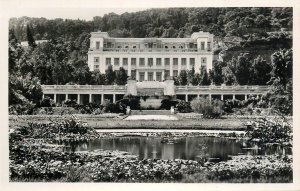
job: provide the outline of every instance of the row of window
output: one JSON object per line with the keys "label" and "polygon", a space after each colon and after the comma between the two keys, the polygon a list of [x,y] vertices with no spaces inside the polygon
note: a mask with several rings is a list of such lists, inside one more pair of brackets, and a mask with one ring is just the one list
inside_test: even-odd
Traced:
{"label": "row of window", "polygon": [[[145,66],[145,58],[139,58],[139,66]],[[116,66],[120,65],[120,58],[113,58],[114,64]],[[156,66],[161,66],[162,64],[162,58],[156,58]],[[136,66],[137,60],[137,58],[131,58],[131,64],[132,66]],[[106,58],[106,62],[105,60],[106,65],[111,65],[112,63],[112,58]],[[170,58],[164,58],[164,62],[166,66],[170,65]],[[122,59],[123,63],[123,66],[127,66],[128,64],[128,58],[124,58]],[[153,58],[148,58],[148,66],[153,66]],[[187,61],[187,58],[181,58],[181,65],[186,65]],[[201,60],[201,64],[205,64],[207,63],[207,59],[206,57],[202,57]],[[195,65],[195,58],[190,58],[190,65],[193,66]],[[178,58],[173,58],[173,65],[178,65]],[[95,64],[99,64],[99,57],[94,57],[94,62]]]}
{"label": "row of window", "polygon": [[[174,49],[178,48],[183,49],[185,46],[185,44],[173,45],[167,45],[152,43],[147,43],[143,45],[147,48],[166,48],[164,49],[172,48]],[[128,49],[129,47],[129,45],[124,45],[124,47],[121,45],[117,45],[107,42],[109,43],[104,43],[104,48],[124,48]],[[193,43],[189,43],[187,46],[187,48],[197,48],[197,44]],[[201,50],[205,50],[205,43],[203,40],[200,44],[200,48]],[[100,42],[98,41],[96,41],[96,49],[100,49]],[[209,50],[210,48],[211,43],[207,42],[207,46]],[[133,45],[131,46],[133,49],[137,48],[137,45]]]}
{"label": "row of window", "polygon": [[[161,78],[162,72],[156,72],[156,81],[157,79],[157,81],[161,81]],[[148,72],[148,81],[152,81],[153,79],[153,72]],[[165,74],[164,72],[165,78],[170,77],[170,70],[165,70]],[[179,71],[177,70],[173,70],[173,76],[175,77],[179,75]],[[145,72],[139,72],[139,76],[142,76],[140,75],[144,76],[145,74]],[[136,70],[131,70],[131,74],[135,74],[136,72]],[[99,69],[99,65],[95,65],[95,69]],[[125,71],[128,76],[128,70],[125,70]],[[114,70],[118,70],[117,68]],[[157,77],[157,76],[161,76],[159,77]]]}

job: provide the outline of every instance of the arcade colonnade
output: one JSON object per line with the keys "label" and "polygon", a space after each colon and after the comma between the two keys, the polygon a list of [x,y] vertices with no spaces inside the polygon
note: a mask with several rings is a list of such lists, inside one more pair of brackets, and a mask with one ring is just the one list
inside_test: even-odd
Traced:
{"label": "arcade colonnade", "polygon": [[[127,89],[130,89],[126,86],[110,85],[42,85],[43,93],[43,97],[49,97],[55,101],[55,103],[63,103],[63,101],[69,99],[76,100],[78,104],[86,104],[92,102],[92,103],[103,104],[105,100],[109,100],[113,103],[123,98],[124,95],[129,94]],[[261,95],[267,92],[269,88],[268,86],[174,86],[174,89],[171,94],[163,94],[166,95],[176,96],[176,98],[181,100],[190,101],[195,98],[203,97],[207,97],[210,99],[216,99],[223,100],[230,99],[247,100],[251,96],[256,96]]]}

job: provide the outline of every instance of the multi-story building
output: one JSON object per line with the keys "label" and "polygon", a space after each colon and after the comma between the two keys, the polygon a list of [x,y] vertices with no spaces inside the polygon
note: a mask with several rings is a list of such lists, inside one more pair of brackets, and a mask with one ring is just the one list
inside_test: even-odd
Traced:
{"label": "multi-story building", "polygon": [[91,32],[90,47],[88,54],[88,65],[91,71],[98,69],[101,73],[105,73],[105,71],[111,64],[114,70],[119,70],[120,66],[124,68],[128,76],[131,76],[138,81],[161,81],[179,75],[181,70],[190,70],[194,66],[195,71],[200,73],[201,67],[205,67],[207,71],[212,68],[212,63],[213,55],[212,51],[213,41],[213,35],[206,32],[197,32],[192,34],[190,38],[114,38],[109,36],[107,32]]}

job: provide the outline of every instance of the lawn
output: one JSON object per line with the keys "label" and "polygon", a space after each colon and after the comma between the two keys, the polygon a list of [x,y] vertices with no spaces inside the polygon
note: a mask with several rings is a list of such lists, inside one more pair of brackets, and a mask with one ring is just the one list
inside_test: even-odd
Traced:
{"label": "lawn", "polygon": [[[174,121],[162,120],[159,121],[153,120],[142,121],[144,120],[137,121],[133,121],[125,120],[122,119],[127,116],[121,116],[116,114],[104,115],[87,115],[83,114],[79,115],[74,115],[80,120],[88,123],[90,127],[97,129],[124,129],[122,128],[131,129],[140,129],[144,128],[161,129],[193,129],[226,130],[245,130],[245,123],[249,120],[245,118],[238,118],[210,119],[204,119],[200,118],[198,119],[194,119],[186,118],[181,116],[177,116],[179,120]],[[9,116],[9,124],[10,128],[17,126],[27,125],[29,121],[30,122],[38,122],[45,123],[58,120],[65,117],[58,115],[31,115],[25,116]]]}

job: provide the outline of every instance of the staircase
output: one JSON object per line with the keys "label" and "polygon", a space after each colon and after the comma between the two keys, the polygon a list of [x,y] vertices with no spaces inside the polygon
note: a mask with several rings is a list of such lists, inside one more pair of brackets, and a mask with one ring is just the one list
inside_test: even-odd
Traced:
{"label": "staircase", "polygon": [[169,110],[131,110],[131,115],[171,115],[171,111]]}

